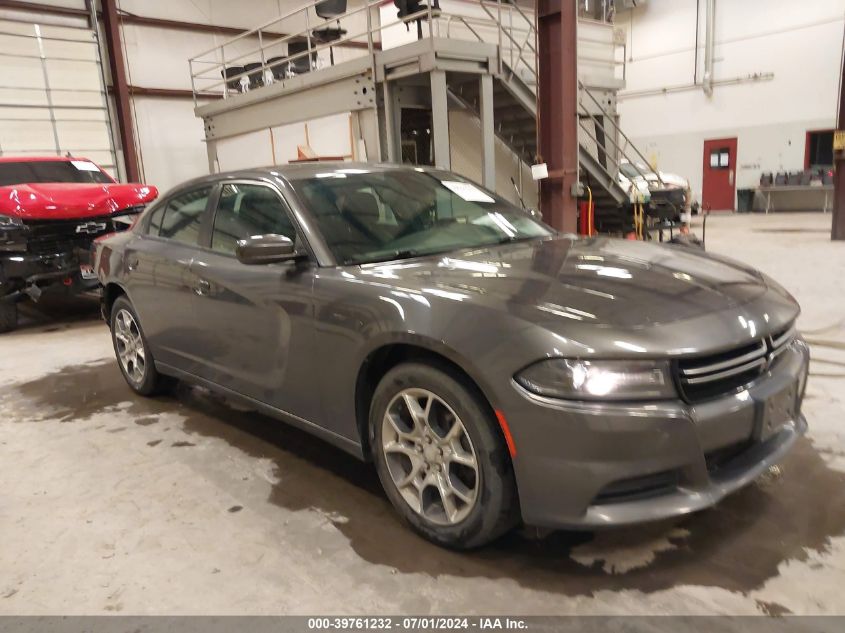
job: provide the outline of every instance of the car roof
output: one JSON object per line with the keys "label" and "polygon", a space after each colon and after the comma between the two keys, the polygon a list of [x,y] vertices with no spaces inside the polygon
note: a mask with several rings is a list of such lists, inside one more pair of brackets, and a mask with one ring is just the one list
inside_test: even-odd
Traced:
{"label": "car roof", "polygon": [[68,157],[66,156],[0,156],[0,163],[13,162],[41,162],[56,161],[67,162],[79,160],[92,162],[88,158],[77,156]]}
{"label": "car roof", "polygon": [[311,161],[305,162],[228,171],[201,176],[182,183],[173,188],[171,192],[179,191],[195,186],[229,179],[281,178],[285,180],[295,180],[303,178],[310,178],[327,171],[342,169],[351,170],[365,170],[369,172],[380,172],[415,169],[429,171],[437,168],[394,164],[359,162],[361,161]]}

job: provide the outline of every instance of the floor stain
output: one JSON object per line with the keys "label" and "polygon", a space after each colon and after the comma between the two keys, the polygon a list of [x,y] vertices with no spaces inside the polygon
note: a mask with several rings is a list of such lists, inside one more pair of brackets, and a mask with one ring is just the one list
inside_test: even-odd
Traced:
{"label": "floor stain", "polygon": [[121,411],[141,419],[172,412],[184,417],[183,431],[191,435],[219,439],[250,456],[272,460],[277,481],[267,501],[292,511],[313,511],[346,519],[332,522],[362,559],[407,573],[510,579],[524,587],[573,596],[630,589],[653,592],[679,585],[701,585],[748,593],[778,574],[778,566],[786,560],[807,560],[809,550],[826,551],[830,537],[845,533],[845,474],[830,469],[808,440],[802,438],[780,466],[781,476],[756,483],[727,498],[715,508],[676,521],[599,533],[557,531],[540,538],[528,538],[529,530],[515,531],[487,547],[468,553],[451,552],[429,544],[404,526],[385,497],[372,467],[304,432],[256,413],[236,410],[204,391],[180,385],[173,396],[147,399],[132,395],[114,362],[71,367],[14,388],[38,410],[45,409],[79,421],[121,405]]}
{"label": "floor stain", "polygon": [[135,424],[142,426],[147,426],[158,423],[159,421],[158,417],[154,416],[145,417],[139,418],[135,420]]}
{"label": "floor stain", "polygon": [[160,444],[163,441],[160,439],[156,440],[155,440],[147,442],[147,445],[151,447],[154,447]]}
{"label": "floor stain", "polygon": [[94,293],[66,296],[45,294],[37,303],[30,301],[24,301],[19,304],[19,322],[17,330],[31,330],[40,332],[51,333],[68,330],[81,324],[94,323],[100,319],[99,308],[99,297]]}
{"label": "floor stain", "polygon": [[784,606],[777,603],[759,600],[755,601],[759,609],[766,615],[776,617],[794,614],[791,610]]}
{"label": "floor stain", "polygon": [[232,513],[236,513],[242,510],[243,506],[238,505],[234,505],[227,510],[227,512]]}
{"label": "floor stain", "polygon": [[171,444],[171,447],[192,447],[196,446],[196,444],[191,442],[185,441],[176,441]]}

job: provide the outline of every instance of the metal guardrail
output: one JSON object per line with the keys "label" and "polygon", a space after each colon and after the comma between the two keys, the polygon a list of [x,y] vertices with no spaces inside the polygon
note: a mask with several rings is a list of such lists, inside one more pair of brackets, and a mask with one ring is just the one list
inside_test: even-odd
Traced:
{"label": "metal guardrail", "polygon": [[[296,76],[292,69],[293,63],[305,58],[312,70],[311,59],[320,52],[342,44],[357,43],[366,55],[372,56],[381,44],[383,31],[397,25],[409,25],[415,22],[426,22],[426,28],[418,27],[423,40],[441,36],[445,32],[447,37],[492,43],[499,45],[499,72],[503,71],[505,63],[525,81],[536,83],[537,76],[536,31],[533,18],[517,5],[501,0],[482,0],[477,3],[486,17],[446,11],[431,6],[430,1],[421,11],[385,22],[372,15],[383,4],[383,0],[369,0],[340,15],[325,20],[314,15],[321,0],[313,0],[253,29],[233,37],[189,59],[189,64],[194,101],[210,94],[221,94],[225,98],[246,90],[251,77],[259,76],[263,86],[280,80],[275,75]],[[332,41],[320,41],[319,30],[337,23],[349,23],[364,22]],[[305,50],[292,54],[287,53],[287,45],[292,42],[305,43]],[[225,69],[246,64],[257,63],[258,67],[231,74]],[[284,35],[268,37],[268,31],[285,31],[286,25],[297,25]],[[258,39],[257,46],[244,46],[253,39]],[[453,24],[465,28],[466,33],[453,28]]]}
{"label": "metal guardrail", "polygon": [[[600,165],[607,176],[617,182],[623,158],[636,170],[639,176],[646,180],[646,174],[637,164],[637,158],[648,166],[648,161],[642,153],[624,132],[611,114],[607,111],[589,89],[579,80],[578,84],[580,92],[588,97],[596,108],[603,114],[601,121],[579,102],[579,125],[582,131],[588,136],[613,164],[615,173],[610,173],[604,166]],[[612,144],[615,152],[608,151],[608,146],[598,141],[595,135],[591,133],[583,121],[584,117],[589,118],[594,124]],[[654,173],[661,186],[666,186],[659,173],[656,169]],[[618,134],[625,140],[625,145],[621,146],[615,139]],[[630,148],[635,156],[633,158],[625,149]],[[609,124],[610,130],[606,129],[605,124]],[[619,158],[613,158],[618,153]]]}
{"label": "metal guardrail", "polygon": [[[498,48],[498,73],[514,73],[535,93],[538,76],[537,33],[534,17],[517,4],[499,0],[480,0],[477,4],[481,11],[469,14],[435,8],[430,1],[420,12],[385,22],[372,14],[385,3],[381,0],[368,0],[344,13],[326,20],[312,16],[321,0],[313,0],[253,29],[228,39],[222,43],[189,59],[194,100],[219,90],[224,98],[248,90],[249,79],[259,75],[262,86],[274,83],[278,73],[286,78],[298,74],[291,71],[292,64],[305,57],[310,71],[315,69],[311,60],[320,52],[345,43],[356,42],[371,59],[375,72],[375,53],[381,46],[384,31],[397,25],[409,25],[418,21],[418,35],[421,39],[443,37],[495,44]],[[617,183],[623,157],[645,179],[645,172],[639,168],[637,159],[649,163],[594,95],[579,81],[579,88],[603,115],[601,120],[580,103],[580,111],[605,135],[606,143],[600,143],[580,118],[580,127],[611,162],[613,173],[601,166],[610,180]],[[319,30],[334,24],[349,26],[350,22],[364,22],[332,41],[320,41]],[[580,61],[609,64],[615,68],[620,62],[610,59],[578,56]],[[287,45],[292,42],[306,43],[304,50],[289,55]],[[229,74],[228,68],[242,66],[246,61],[260,66]],[[285,35],[268,37],[269,29],[285,31],[285,25],[297,25]],[[602,40],[584,39],[590,44],[607,44]],[[624,148],[615,140],[619,137],[625,140]],[[257,46],[244,46],[257,38]],[[280,67],[285,69],[284,73],[272,72]],[[657,173],[658,182],[665,184]]]}

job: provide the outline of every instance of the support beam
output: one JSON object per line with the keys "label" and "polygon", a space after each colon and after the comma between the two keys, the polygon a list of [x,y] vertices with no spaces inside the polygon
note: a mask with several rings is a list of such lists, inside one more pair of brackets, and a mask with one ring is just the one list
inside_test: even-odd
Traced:
{"label": "support beam", "polygon": [[495,190],[496,182],[495,159],[495,146],[493,78],[491,74],[481,74],[479,81],[479,104],[481,124],[482,170],[482,184],[489,189]]}
{"label": "support beam", "polygon": [[207,153],[209,174],[219,173],[219,167],[217,151],[217,141],[213,140],[206,140],[206,147]]}
{"label": "support beam", "polygon": [[385,142],[384,153],[389,163],[401,163],[402,159],[401,148],[401,108],[396,97],[396,91],[398,87],[394,82],[383,81],[383,99],[385,130]]}
{"label": "support beam", "polygon": [[118,12],[115,0],[102,0],[102,16],[110,71],[114,93],[115,108],[127,181],[136,182],[140,180],[133,125],[130,103],[130,95],[126,76]]}
{"label": "support beam", "polygon": [[[835,153],[834,168],[834,197],[831,240],[845,240],[845,152],[839,151]],[[840,91],[837,120],[837,130],[845,130],[845,68],[840,64],[842,75],[840,79]]]}
{"label": "support beam", "polygon": [[577,62],[577,9],[575,0],[536,0],[538,35],[539,72],[538,93],[538,145],[540,157],[548,165],[549,177],[541,181],[540,194],[541,207],[545,220],[557,230],[575,233],[577,229],[577,201],[572,191],[578,181]]}
{"label": "support beam", "polygon": [[450,149],[449,134],[448,101],[446,78],[446,73],[442,70],[434,70],[430,72],[431,90],[431,105],[433,128],[434,161],[436,166],[445,169],[450,169]]}

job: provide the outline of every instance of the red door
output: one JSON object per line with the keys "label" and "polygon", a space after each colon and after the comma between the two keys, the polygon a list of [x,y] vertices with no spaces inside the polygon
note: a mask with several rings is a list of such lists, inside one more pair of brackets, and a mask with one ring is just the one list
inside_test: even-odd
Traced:
{"label": "red door", "polygon": [[702,207],[703,211],[735,211],[735,186],[737,139],[732,137],[725,139],[704,140]]}

